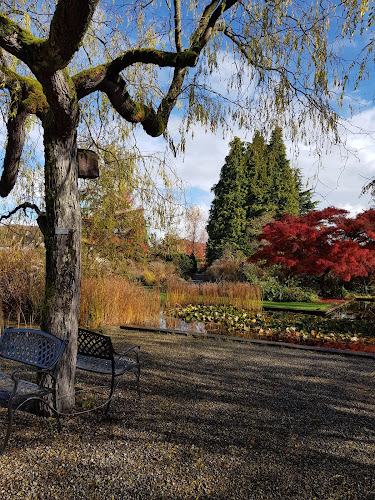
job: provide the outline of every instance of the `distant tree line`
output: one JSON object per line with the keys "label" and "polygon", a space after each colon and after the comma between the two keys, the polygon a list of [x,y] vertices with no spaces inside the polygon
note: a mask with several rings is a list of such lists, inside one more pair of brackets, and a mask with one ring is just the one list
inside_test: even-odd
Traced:
{"label": "distant tree line", "polygon": [[252,143],[247,143],[236,137],[230,144],[230,151],[221,170],[220,178],[217,184],[212,187],[215,196],[211,207],[207,226],[208,238],[206,257],[208,264],[220,257],[225,249],[229,248],[234,251],[241,251],[246,255],[250,255],[255,252],[254,241],[264,225],[276,218],[288,213],[294,216],[305,215],[316,207],[317,202],[312,201],[312,190],[303,188],[302,178],[300,170],[292,168],[286,154],[286,150],[280,126],[273,130],[268,144],[260,132],[256,131]]}

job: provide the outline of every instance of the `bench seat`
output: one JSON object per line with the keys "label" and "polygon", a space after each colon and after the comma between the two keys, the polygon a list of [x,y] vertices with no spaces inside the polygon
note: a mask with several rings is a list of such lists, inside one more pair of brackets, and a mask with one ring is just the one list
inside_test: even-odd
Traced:
{"label": "bench seat", "polygon": [[[0,454],[4,454],[12,429],[15,410],[24,409],[37,400],[50,408],[57,419],[58,427],[60,429],[59,415],[56,408],[56,380],[54,376],[54,369],[63,351],[66,342],[48,333],[34,329],[9,329],[4,330],[0,339],[0,357],[27,366],[27,368],[16,369],[9,374],[0,371],[0,405],[7,407],[8,422],[6,434]],[[38,374],[40,382],[36,383],[23,379],[27,373],[35,378]],[[52,395],[52,403],[44,397]],[[48,384],[42,385],[48,375]]]}
{"label": "bench seat", "polygon": [[[77,368],[83,370],[104,374],[112,375],[112,361],[78,354],[77,357]],[[137,363],[129,360],[120,359],[116,359],[114,363],[114,375],[115,377],[123,375],[124,373],[137,367]]]}
{"label": "bench seat", "polygon": [[[13,399],[13,404],[17,401],[18,404],[27,399],[32,395],[36,397],[42,397],[47,395],[53,393],[53,388],[42,387],[37,384],[20,379],[18,382],[17,392]],[[0,372],[0,406],[2,402],[4,402],[3,406],[7,406],[8,403],[12,396],[14,389],[14,381],[11,376]]]}
{"label": "bench seat", "polygon": [[[136,377],[138,395],[140,396],[140,365],[138,353],[140,346],[136,345],[121,353],[116,352],[114,348],[110,337],[87,329],[79,328],[78,333],[78,343],[76,367],[78,369],[111,376],[111,382],[110,391],[106,411],[107,413],[115,388],[115,379],[123,375],[127,372],[132,372]],[[129,355],[134,355],[134,359],[129,359]]]}

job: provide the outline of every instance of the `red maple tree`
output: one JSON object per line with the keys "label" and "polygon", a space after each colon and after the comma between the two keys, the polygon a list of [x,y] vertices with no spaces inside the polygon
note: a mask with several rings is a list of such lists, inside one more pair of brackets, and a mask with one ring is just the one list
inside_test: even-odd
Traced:
{"label": "red maple tree", "polygon": [[330,273],[347,281],[356,276],[368,276],[375,268],[375,209],[368,210],[351,219],[347,210],[330,207],[320,211],[313,211],[304,216],[296,217],[287,214],[280,219],[268,224],[258,238],[267,242],[261,249],[249,258],[250,262],[264,260],[266,265],[281,264],[295,274],[310,274],[324,277]]}

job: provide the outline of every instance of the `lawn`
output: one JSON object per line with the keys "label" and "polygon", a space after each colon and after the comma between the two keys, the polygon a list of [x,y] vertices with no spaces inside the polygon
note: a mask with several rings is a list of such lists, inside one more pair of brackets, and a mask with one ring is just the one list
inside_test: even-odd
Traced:
{"label": "lawn", "polygon": [[323,311],[331,307],[335,304],[333,303],[309,302],[278,302],[263,300],[263,306],[275,308],[283,308],[299,310],[312,310]]}
{"label": "lawn", "polygon": [[[1,458],[0,493],[2,498],[61,499],[209,499],[342,499],[361,500],[374,498],[375,486],[374,364],[372,359],[306,352],[287,349],[143,332],[122,332],[112,329],[114,345],[120,351],[135,343],[141,344],[142,366],[142,399],[137,400],[133,378],[127,377],[116,394],[110,414],[107,418],[100,411],[64,418],[62,434],[56,434],[52,424],[40,418],[19,412],[6,456]],[[93,374],[82,373],[79,381],[82,387],[103,383],[104,379]],[[5,410],[0,410],[0,423],[5,424]]]}

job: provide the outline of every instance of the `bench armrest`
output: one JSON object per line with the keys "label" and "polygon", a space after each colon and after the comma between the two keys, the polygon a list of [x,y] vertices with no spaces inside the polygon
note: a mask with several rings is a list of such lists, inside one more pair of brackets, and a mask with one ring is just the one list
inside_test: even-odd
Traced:
{"label": "bench armrest", "polygon": [[114,352],[120,358],[124,357],[124,356],[133,351],[134,351],[135,356],[136,358],[136,362],[139,363],[139,356],[138,354],[140,350],[140,346],[138,345],[134,345],[125,351],[120,353]]}
{"label": "bench armrest", "polygon": [[56,380],[56,377],[52,374],[51,370],[45,369],[34,369],[26,368],[24,369],[18,369],[13,371],[10,376],[15,383],[15,385],[18,385],[18,381],[20,380],[19,374],[20,375],[23,373],[44,374],[45,374],[49,375],[52,379],[55,384]]}
{"label": "bench armrest", "polygon": [[140,346],[139,345],[135,345],[131,347],[125,351],[120,353],[116,352],[115,353],[116,355],[121,356],[122,356],[136,349],[139,351],[140,350]]}

